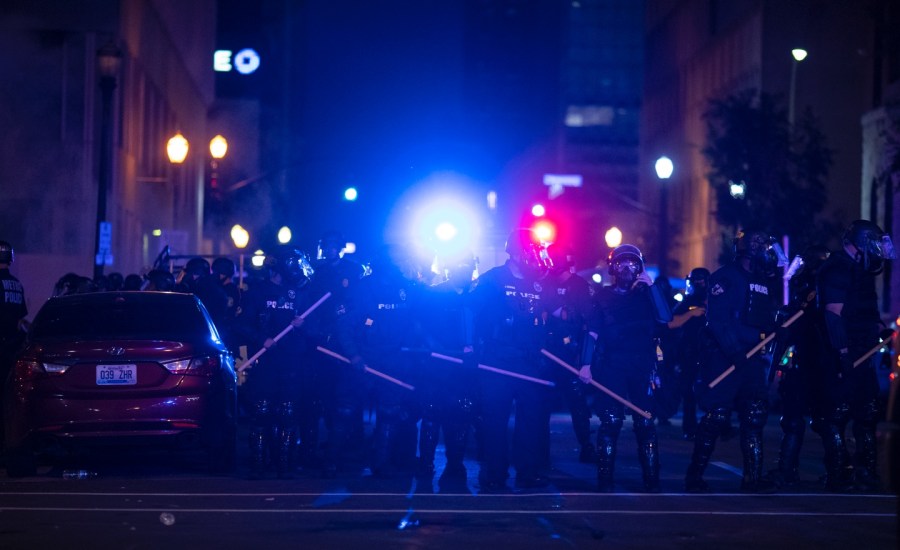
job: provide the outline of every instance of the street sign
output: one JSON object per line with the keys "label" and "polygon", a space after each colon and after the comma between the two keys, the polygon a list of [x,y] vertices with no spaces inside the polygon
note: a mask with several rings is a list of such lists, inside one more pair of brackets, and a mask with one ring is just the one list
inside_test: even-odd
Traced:
{"label": "street sign", "polygon": [[548,194],[549,199],[553,199],[561,195],[564,191],[564,187],[581,187],[583,182],[583,177],[579,174],[545,174],[543,178],[543,184],[549,187]]}
{"label": "street sign", "polygon": [[95,265],[106,265],[108,266],[113,264],[113,257],[111,253],[111,242],[112,232],[111,223],[103,221],[99,223],[98,246],[98,253],[95,258]]}

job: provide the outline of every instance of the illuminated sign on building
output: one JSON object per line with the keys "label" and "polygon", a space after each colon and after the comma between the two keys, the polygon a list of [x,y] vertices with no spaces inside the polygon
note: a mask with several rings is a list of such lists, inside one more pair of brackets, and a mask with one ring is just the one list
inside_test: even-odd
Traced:
{"label": "illuminated sign on building", "polygon": [[259,68],[261,61],[259,54],[254,50],[250,48],[244,48],[235,54],[230,50],[215,50],[213,58],[213,67],[216,72],[230,72],[234,70],[241,74],[247,75],[253,73]]}

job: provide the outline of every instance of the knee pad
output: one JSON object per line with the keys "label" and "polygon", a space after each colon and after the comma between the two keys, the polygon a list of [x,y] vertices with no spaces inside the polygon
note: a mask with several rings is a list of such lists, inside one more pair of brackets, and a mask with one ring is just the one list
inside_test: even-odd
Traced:
{"label": "knee pad", "polygon": [[850,409],[848,403],[840,403],[825,411],[824,420],[825,423],[843,427],[848,422],[850,415]]}
{"label": "knee pad", "polygon": [[757,400],[749,402],[742,411],[741,418],[741,422],[751,429],[758,430],[762,430],[766,423],[768,415],[768,404],[764,401]]}
{"label": "knee pad", "polygon": [[707,411],[700,421],[701,430],[705,424],[712,431],[717,434],[727,427],[730,421],[731,411],[728,409],[719,407],[721,408],[714,408]]}
{"label": "knee pad", "polygon": [[612,435],[620,433],[623,423],[623,417],[619,412],[615,411],[606,410],[599,413],[598,414],[600,421],[599,433],[606,435]]}

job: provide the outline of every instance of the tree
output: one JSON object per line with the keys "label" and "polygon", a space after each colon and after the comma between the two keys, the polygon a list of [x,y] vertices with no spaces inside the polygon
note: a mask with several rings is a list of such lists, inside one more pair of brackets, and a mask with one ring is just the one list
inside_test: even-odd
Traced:
{"label": "tree", "polygon": [[[739,227],[757,227],[776,235],[788,235],[792,242],[809,244],[819,242],[826,222],[811,223],[826,205],[825,182],[832,163],[832,155],[811,111],[806,110],[792,129],[780,97],[752,90],[746,90],[722,99],[712,99],[704,116],[707,132],[707,141],[703,151],[710,168],[707,178],[716,196],[716,217],[718,222],[733,233]],[[743,186],[743,195],[732,196],[732,185]]]}

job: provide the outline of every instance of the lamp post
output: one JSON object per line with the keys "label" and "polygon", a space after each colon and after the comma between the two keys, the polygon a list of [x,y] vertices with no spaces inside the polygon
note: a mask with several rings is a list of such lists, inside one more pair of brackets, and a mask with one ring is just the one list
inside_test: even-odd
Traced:
{"label": "lamp post", "polygon": [[655,164],[656,175],[661,180],[660,191],[659,216],[658,214],[659,227],[658,242],[660,251],[659,264],[659,276],[663,278],[667,278],[668,250],[668,189],[669,185],[667,180],[673,175],[674,167],[672,160],[665,156],[658,158]]}
{"label": "lamp post", "polygon": [[112,41],[97,50],[97,66],[99,75],[99,87],[101,91],[101,119],[98,173],[98,191],[96,228],[94,275],[95,279],[103,275],[105,263],[111,258],[110,246],[111,242],[111,228],[106,219],[107,197],[112,171],[112,102],[122,55],[121,51]]}
{"label": "lamp post", "polygon": [[797,68],[800,62],[801,62],[807,57],[808,53],[806,50],[800,48],[796,48],[791,51],[794,61],[792,64],[789,91],[789,106],[788,117],[789,125],[793,128],[795,115],[795,92]]}

